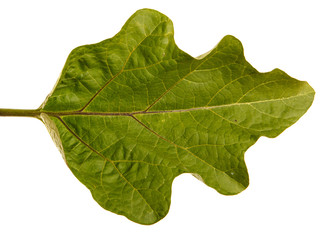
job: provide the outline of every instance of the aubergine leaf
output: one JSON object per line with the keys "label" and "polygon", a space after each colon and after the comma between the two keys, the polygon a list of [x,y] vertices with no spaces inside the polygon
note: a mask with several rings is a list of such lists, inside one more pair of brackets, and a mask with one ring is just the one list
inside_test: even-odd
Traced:
{"label": "aubergine leaf", "polygon": [[171,186],[174,178],[183,173],[192,173],[206,184],[222,194],[231,195],[241,192],[248,186],[249,180],[243,154],[260,136],[275,137],[299,119],[311,105],[314,97],[314,92],[307,82],[298,81],[278,69],[265,73],[260,73],[244,59],[242,43],[232,36],[225,36],[214,49],[198,58],[194,58],[178,48],[174,41],[172,21],[156,10],[142,9],[132,15],[117,35],[100,43],[78,47],[71,52],[55,87],[40,108],[25,114],[42,119],[72,172],[91,192],[93,197],[103,208],[125,216],[131,220],[141,224],[152,224],[163,218],[170,208]]}

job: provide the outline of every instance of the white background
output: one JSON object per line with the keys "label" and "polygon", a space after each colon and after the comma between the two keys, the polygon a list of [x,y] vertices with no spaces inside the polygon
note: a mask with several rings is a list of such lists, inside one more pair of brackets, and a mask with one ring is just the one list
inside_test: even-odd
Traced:
{"label": "white background", "polygon": [[150,226],[145,226],[134,223],[123,217],[104,210],[93,200],[89,192],[73,175],[65,164],[42,123],[36,119],[24,118],[0,118],[0,239],[191,239],[282,239],[330,239],[330,140],[329,118],[330,68],[330,8],[325,1],[279,1],[211,1],[207,0],[191,1],[148,1],[144,0],[134,1],[39,1],[32,0],[0,1],[0,108],[37,108],[52,89],[70,51],[80,45],[94,43],[113,36],[136,10],[147,7],[158,10],[173,20],[175,29],[175,39],[179,47],[193,56],[198,56],[210,50],[228,33],[242,40],[247,60],[260,71],[269,71],[276,67],[301,80],[307,80],[316,92],[315,101],[309,111],[295,124],[275,139],[262,138],[248,150],[245,156],[250,176],[250,186],[241,194],[234,196],[223,196],[188,174],[181,175],[174,182],[170,213],[162,221]]}

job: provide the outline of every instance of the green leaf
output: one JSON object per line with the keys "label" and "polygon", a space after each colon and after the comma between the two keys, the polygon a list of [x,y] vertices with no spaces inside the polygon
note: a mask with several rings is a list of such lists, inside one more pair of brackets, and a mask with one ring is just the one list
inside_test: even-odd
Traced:
{"label": "green leaf", "polygon": [[314,97],[314,91],[307,83],[292,78],[279,69],[266,73],[260,73],[245,60],[242,46],[239,40],[231,36],[225,36],[214,49],[198,58],[194,58],[178,48],[174,41],[172,22],[164,15],[154,10],[144,9],[136,12],[126,23],[117,35],[100,43],[78,47],[71,52],[54,89],[39,109],[17,113],[15,115],[36,116],[42,119],[72,172],[91,192],[94,199],[104,208],[142,224],[152,224],[163,218],[170,208],[171,186],[174,178],[183,173],[192,173],[206,184],[220,193],[228,195],[236,194],[244,190],[250,184],[243,154],[260,136],[275,137],[298,120],[311,105]]}

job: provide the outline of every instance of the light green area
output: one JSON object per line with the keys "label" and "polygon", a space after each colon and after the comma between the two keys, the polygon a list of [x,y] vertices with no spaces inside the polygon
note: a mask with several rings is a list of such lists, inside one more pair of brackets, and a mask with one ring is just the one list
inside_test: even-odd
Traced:
{"label": "light green area", "polygon": [[91,191],[94,198],[103,208],[122,215],[138,223],[149,224],[157,222],[167,214],[170,204],[172,180],[181,173],[193,173],[211,187],[223,194],[230,195],[243,191],[248,185],[249,181],[244,159],[244,153],[260,136],[275,137],[299,119],[313,103],[314,91],[306,82],[299,81],[276,69],[267,73],[259,73],[244,58],[242,45],[235,37],[225,36],[214,49],[197,60],[182,51],[174,43],[172,22],[165,16],[157,11],[145,9],[136,12],[126,23],[117,35],[99,43],[76,48],[70,54],[55,88],[40,109],[41,117],[46,124],[72,172]]}

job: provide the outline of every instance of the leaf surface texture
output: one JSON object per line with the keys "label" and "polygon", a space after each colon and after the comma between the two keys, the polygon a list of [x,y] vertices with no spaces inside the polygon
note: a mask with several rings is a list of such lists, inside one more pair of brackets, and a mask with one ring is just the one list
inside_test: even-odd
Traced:
{"label": "leaf surface texture", "polygon": [[142,224],[152,224],[163,218],[170,208],[171,186],[174,178],[183,173],[192,173],[206,184],[220,193],[228,195],[236,194],[244,190],[249,184],[248,174],[244,160],[244,153],[260,136],[275,137],[299,119],[313,103],[314,91],[306,82],[296,80],[278,69],[265,73],[260,73],[245,60],[242,46],[239,40],[231,36],[225,36],[214,49],[198,58],[194,58],[178,48],[174,41],[172,22],[164,15],[154,10],[144,9],[138,11],[128,20],[119,33],[112,38],[99,43],[78,47],[71,52],[55,87],[41,107],[41,116],[72,172],[91,192],[95,200],[104,208]]}

